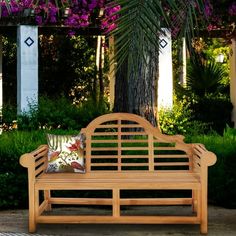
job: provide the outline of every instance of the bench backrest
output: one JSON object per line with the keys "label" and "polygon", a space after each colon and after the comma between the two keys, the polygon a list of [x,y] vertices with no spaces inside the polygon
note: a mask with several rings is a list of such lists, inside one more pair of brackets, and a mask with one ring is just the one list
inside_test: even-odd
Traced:
{"label": "bench backrest", "polygon": [[111,113],[99,117],[93,120],[87,127],[82,130],[86,137],[86,148],[85,153],[86,159],[86,172],[113,171],[121,172],[134,171],[169,171],[173,170],[188,171],[192,169],[192,150],[191,145],[183,142],[184,137],[179,135],[170,136],[162,134],[159,129],[152,126],[148,121],[141,117],[133,114],[123,113]]}

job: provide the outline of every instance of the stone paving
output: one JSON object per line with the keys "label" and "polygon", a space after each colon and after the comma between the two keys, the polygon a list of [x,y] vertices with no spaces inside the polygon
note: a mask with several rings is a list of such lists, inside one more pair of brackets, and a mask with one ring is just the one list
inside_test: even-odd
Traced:
{"label": "stone paving", "polygon": [[[98,225],[94,224],[58,224],[39,224],[37,230],[37,234],[28,234],[28,210],[9,210],[7,211],[0,211],[0,236],[33,236],[31,235],[39,236],[60,236],[64,235],[69,236],[138,236],[193,236],[200,235],[198,225],[143,225],[139,224],[135,225],[102,224]],[[211,206],[209,208],[209,231],[208,236],[236,236],[236,209],[227,209]],[[145,207],[141,207],[138,211],[136,208],[137,213],[155,211],[155,207],[149,208],[148,211]],[[106,209],[92,209],[91,213],[102,213],[106,212]],[[63,211],[67,211],[69,215],[74,208],[63,208]],[[171,207],[171,212],[179,212],[179,208]],[[79,209],[82,213],[88,209],[84,207]],[[158,212],[166,210],[159,207]],[[185,207],[181,209],[185,212]]]}

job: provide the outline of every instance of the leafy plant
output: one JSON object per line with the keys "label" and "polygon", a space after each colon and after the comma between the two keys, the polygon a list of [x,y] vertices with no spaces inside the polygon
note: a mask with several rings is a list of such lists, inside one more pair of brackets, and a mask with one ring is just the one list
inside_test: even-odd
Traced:
{"label": "leafy plant", "polygon": [[214,95],[206,95],[208,96],[200,97],[191,103],[191,107],[193,118],[193,120],[196,120],[204,123],[208,123],[210,128],[218,132],[219,134],[223,134],[224,129],[225,129],[227,124],[232,127],[231,114],[231,113],[233,106],[228,97],[219,95],[218,96]]}
{"label": "leafy plant", "polygon": [[225,69],[220,65],[213,61],[206,61],[201,58],[197,57],[194,57],[194,58],[190,60],[190,63],[188,67],[187,76],[187,90],[195,95],[200,97],[204,96],[208,94],[214,94],[219,93],[222,87],[222,83],[221,82],[225,77]]}
{"label": "leafy plant", "polygon": [[181,101],[175,100],[174,104],[172,109],[163,109],[165,108],[160,109],[159,114],[159,121],[160,127],[163,133],[170,134],[181,134],[196,135],[203,134],[207,132],[209,127],[206,123],[200,122],[192,119],[192,111],[190,107],[190,104],[186,98],[185,98]]}
{"label": "leafy plant", "polygon": [[112,0],[110,5],[120,5],[122,9],[113,15],[119,15],[119,18],[114,21],[116,22],[110,22],[119,25],[112,33],[117,37],[116,44],[116,59],[119,68],[127,58],[128,70],[131,73],[135,73],[137,78],[139,72],[138,68],[140,61],[147,61],[151,51],[158,51],[160,47],[157,39],[157,35],[164,34],[163,27],[170,28],[173,36],[179,36],[180,38],[184,35],[189,43],[194,34],[194,28],[198,26],[197,21],[200,22],[203,15],[197,11],[204,8],[202,1],[194,1],[194,4],[184,1],[177,1],[169,0],[165,1],[153,0],[154,1],[146,0],[142,1],[142,3],[138,0],[127,1],[121,0]]}
{"label": "leafy plant", "polygon": [[46,143],[46,139],[44,133],[39,131],[35,132],[26,132],[12,131],[10,132],[3,132],[0,136],[0,155],[1,159],[0,172],[0,208],[21,208],[27,207],[27,170],[19,165],[19,158],[21,154],[31,151],[41,144]]}
{"label": "leafy plant", "polygon": [[11,104],[7,103],[5,104],[3,104],[2,111],[1,110],[2,116],[2,118],[1,123],[3,127],[4,130],[12,129],[13,123],[13,121],[17,119],[16,110],[16,106],[12,106]]}
{"label": "leafy plant", "polygon": [[230,49],[229,45],[224,39],[220,38],[207,38],[209,39],[205,39],[205,46],[203,49],[203,53],[205,56],[207,60],[212,60],[216,61],[216,59],[221,53],[224,57],[224,59],[222,63],[220,63],[218,62],[225,72],[225,76],[221,82],[225,87],[229,86],[230,82],[229,76],[230,68],[229,61]]}
{"label": "leafy plant", "polygon": [[189,142],[204,143],[208,150],[213,151],[217,156],[217,163],[213,166],[209,168],[209,183],[208,187],[209,193],[209,201],[214,204],[229,208],[236,208],[236,188],[233,186],[236,186],[236,171],[235,173],[236,165],[236,130],[228,128],[225,131],[223,136],[216,134],[212,135],[196,136],[188,136],[187,141]]}
{"label": "leafy plant", "polygon": [[74,104],[69,100],[63,97],[56,99],[50,99],[46,97],[40,97],[38,106],[31,104],[29,105],[30,109],[29,112],[23,114],[18,117],[18,129],[23,130],[28,130],[47,129],[54,130],[52,129],[73,130],[79,130],[87,125],[91,120],[100,115],[108,112],[108,107],[105,101],[100,101],[98,104],[91,99],[83,103],[79,106]]}

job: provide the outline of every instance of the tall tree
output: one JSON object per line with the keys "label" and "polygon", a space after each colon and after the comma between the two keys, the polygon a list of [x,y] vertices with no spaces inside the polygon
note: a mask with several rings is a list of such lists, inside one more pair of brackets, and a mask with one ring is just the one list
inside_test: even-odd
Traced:
{"label": "tall tree", "polygon": [[[161,34],[164,34],[163,27],[171,29],[172,36],[179,37],[185,36],[188,42],[190,42],[200,17],[204,14],[200,12],[205,8],[201,0],[168,0],[164,1],[158,0],[133,0],[129,1],[123,0],[110,1],[109,6],[113,6],[119,4],[122,9],[116,13],[120,16],[116,22],[117,26],[112,32],[116,38],[116,52],[115,59],[118,65],[118,72],[116,77],[115,104],[116,111],[121,107],[125,111],[135,113],[146,117],[152,124],[156,125],[157,93],[158,63],[159,43],[158,39]],[[125,102],[125,106],[122,107],[120,102]],[[122,100],[116,98],[124,98]]]}

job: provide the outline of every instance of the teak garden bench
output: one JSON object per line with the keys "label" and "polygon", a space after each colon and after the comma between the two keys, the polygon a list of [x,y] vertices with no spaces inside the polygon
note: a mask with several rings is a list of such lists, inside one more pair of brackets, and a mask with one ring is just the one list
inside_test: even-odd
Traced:
{"label": "teak garden bench", "polygon": [[[85,128],[80,131],[86,136],[85,156],[86,170],[85,174],[73,173],[46,173],[48,145],[43,145],[34,151],[21,155],[20,164],[28,169],[29,207],[29,232],[35,232],[38,223],[84,223],[155,224],[200,224],[200,232],[206,235],[208,225],[207,200],[208,166],[214,165],[216,158],[215,154],[206,150],[202,144],[187,144],[183,142],[184,137],[180,135],[171,136],[162,134],[159,129],[154,127],[145,119],[137,115],[125,113],[114,113],[101,116],[95,119]],[[121,205],[188,205],[192,206],[191,214],[186,216],[166,215],[149,216],[129,215],[122,215]],[[106,205],[112,205],[112,215],[61,215],[43,214],[44,211],[51,211],[51,204]],[[190,197],[171,197],[135,198],[123,198],[120,192],[125,190],[164,190],[188,190],[192,192]],[[60,198],[51,196],[51,190],[105,190],[112,191],[112,198]],[[39,195],[40,190],[44,193],[44,198],[41,203]]]}

